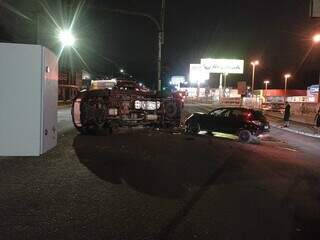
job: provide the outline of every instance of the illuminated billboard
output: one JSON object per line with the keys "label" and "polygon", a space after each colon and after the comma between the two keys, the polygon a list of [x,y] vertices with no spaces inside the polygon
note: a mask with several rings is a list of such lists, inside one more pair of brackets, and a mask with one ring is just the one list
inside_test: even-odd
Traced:
{"label": "illuminated billboard", "polygon": [[201,59],[201,64],[205,71],[206,71],[210,73],[219,73],[238,74],[243,74],[244,70],[244,60],[230,59],[218,59],[208,58],[206,59]]}
{"label": "illuminated billboard", "polygon": [[202,83],[209,79],[210,77],[210,73],[204,69],[202,65],[200,64],[190,64],[190,68],[189,79],[191,83]]}
{"label": "illuminated billboard", "polygon": [[185,81],[185,77],[183,76],[173,76],[171,77],[171,81],[170,83],[174,85],[179,85],[180,83],[184,83]]}

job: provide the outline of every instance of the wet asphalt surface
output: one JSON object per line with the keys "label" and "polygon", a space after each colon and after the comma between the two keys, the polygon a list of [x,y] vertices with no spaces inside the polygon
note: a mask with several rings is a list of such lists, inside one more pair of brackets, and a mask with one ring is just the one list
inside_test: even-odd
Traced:
{"label": "wet asphalt surface", "polygon": [[[72,127],[68,118],[69,110],[60,110],[59,115],[60,137],[58,147],[41,157],[13,158],[0,157],[0,239],[319,239],[320,235],[320,157],[313,152],[289,144],[283,135],[281,140],[272,135],[259,144],[242,144],[234,140],[199,135],[195,136],[186,135],[179,131],[157,131],[150,129],[125,129],[108,136],[80,136]],[[198,111],[198,107],[187,107],[187,112]]]}

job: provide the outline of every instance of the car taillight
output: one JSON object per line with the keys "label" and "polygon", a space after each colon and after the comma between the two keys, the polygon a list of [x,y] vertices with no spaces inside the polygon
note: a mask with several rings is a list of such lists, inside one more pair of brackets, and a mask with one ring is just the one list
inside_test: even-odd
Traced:
{"label": "car taillight", "polygon": [[250,113],[246,113],[245,116],[246,121],[252,121],[253,115],[252,117],[252,113],[248,112]]}

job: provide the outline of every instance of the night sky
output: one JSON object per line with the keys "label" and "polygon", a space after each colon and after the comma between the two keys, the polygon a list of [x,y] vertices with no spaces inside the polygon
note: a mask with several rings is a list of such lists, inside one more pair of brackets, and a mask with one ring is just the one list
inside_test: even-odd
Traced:
{"label": "night sky", "polygon": [[[257,86],[262,88],[264,79],[270,79],[272,88],[283,87],[282,73],[289,72],[294,73],[294,78],[290,81],[289,88],[305,88],[309,85],[317,82],[320,66],[320,47],[315,46],[307,57],[306,54],[312,45],[311,38],[314,32],[320,31],[320,19],[310,19],[309,14],[309,2],[305,0],[270,0],[266,1],[248,0],[212,0],[208,1],[202,0],[195,1],[167,0],[164,55],[163,69],[166,80],[172,75],[188,75],[189,63],[199,63],[202,57],[229,58],[237,58],[246,60],[246,72],[243,76],[231,74],[229,84],[235,86],[237,80],[246,80],[249,84],[251,80],[251,69],[249,62],[254,59],[258,59],[262,62],[257,71]],[[120,67],[125,69],[139,81],[143,81],[150,86],[155,86],[157,65],[157,30],[153,23],[143,18],[116,14],[104,11],[103,7],[124,9],[132,11],[145,12],[159,18],[161,0],[87,0],[75,24],[74,31],[78,39],[76,47],[86,64],[82,64],[74,50],[65,51],[61,59],[64,64],[69,64],[74,67],[83,67],[94,73],[108,75],[117,73]],[[35,15],[39,12],[40,26],[40,42],[58,53],[59,47],[56,37],[56,28],[36,0],[0,0],[0,41],[24,43],[34,43],[36,39],[36,32]],[[60,1],[49,0],[43,1],[60,26],[67,25],[74,12],[69,9],[75,9],[79,1]],[[209,84],[216,87],[218,77],[213,75]]]}

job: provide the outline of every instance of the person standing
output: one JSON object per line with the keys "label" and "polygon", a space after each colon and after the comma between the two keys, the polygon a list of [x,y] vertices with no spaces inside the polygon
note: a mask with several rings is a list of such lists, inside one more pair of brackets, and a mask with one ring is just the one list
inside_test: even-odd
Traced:
{"label": "person standing", "polygon": [[315,124],[318,130],[318,135],[320,132],[320,106],[318,110],[318,111],[315,117]]}
{"label": "person standing", "polygon": [[289,103],[287,101],[286,103],[284,115],[284,127],[289,127],[289,123],[291,112],[290,114],[291,108],[291,107]]}

